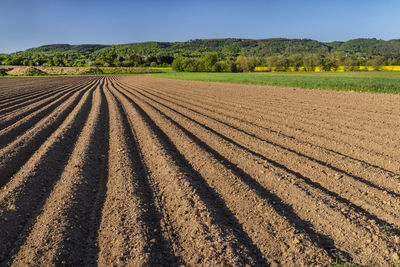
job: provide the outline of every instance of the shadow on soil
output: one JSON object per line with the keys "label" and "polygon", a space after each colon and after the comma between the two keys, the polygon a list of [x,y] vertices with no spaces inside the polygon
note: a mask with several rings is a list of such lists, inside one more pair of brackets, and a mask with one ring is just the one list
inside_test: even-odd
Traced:
{"label": "shadow on soil", "polygon": [[[380,219],[366,210],[359,206],[342,197],[336,193],[329,190],[318,183],[313,181],[309,178],[304,176],[300,173],[290,169],[284,165],[271,159],[265,157],[259,153],[255,152],[244,146],[239,144],[235,141],[228,137],[197,121],[185,115],[180,112],[173,109],[161,103],[156,100],[150,99],[153,101],[162,106],[197,124],[228,142],[251,154],[288,173],[293,175],[312,187],[317,189],[328,195],[338,201],[346,205],[350,208],[354,210],[355,213],[361,214],[374,221],[386,231],[391,233],[394,235],[400,235],[400,231],[391,224],[385,221]],[[381,188],[361,178],[348,173],[343,171],[328,164],[323,163],[325,166],[330,167],[334,170],[344,174],[348,175],[354,179],[359,181],[374,188],[378,188],[383,191]],[[384,190],[389,194],[396,197],[400,194],[395,193],[395,192]],[[317,161],[317,160],[297,152],[293,151],[300,156],[308,157],[310,160]],[[159,113],[165,114],[153,106],[151,107],[155,108]],[[145,95],[137,91],[135,91],[139,94],[147,98]],[[264,142],[266,140],[260,139]],[[282,149],[286,149],[283,146]],[[180,125],[175,122],[175,124]],[[288,150],[291,152],[293,150]],[[147,102],[149,105],[152,105]],[[170,118],[172,122],[173,120]]]}
{"label": "shadow on soil", "polygon": [[[296,229],[305,234],[316,244],[325,250],[333,260],[340,258],[351,260],[351,256],[347,253],[335,247],[334,240],[320,233],[314,231],[311,223],[303,220],[296,214],[292,207],[286,204],[277,196],[273,194],[256,181],[248,174],[224,157],[208,145],[202,141],[192,133],[176,122],[170,117],[143,99],[140,99],[148,104],[159,113],[180,129],[186,134],[197,144],[208,152],[214,155],[214,157],[222,162],[226,168],[231,170],[245,183],[256,192],[261,198],[265,199],[278,214],[286,218]],[[154,101],[160,104],[186,118],[198,124],[222,138],[235,145],[247,151],[260,157],[274,165],[292,174],[294,173],[297,177],[302,174],[296,173],[282,165],[278,163],[266,158],[261,155],[249,150],[232,140],[216,132],[210,128],[196,121],[191,118],[156,101]],[[302,178],[309,179],[302,176]],[[142,95],[141,93],[136,91],[138,93]]]}
{"label": "shadow on soil", "polygon": [[249,252],[255,263],[259,265],[268,266],[267,262],[263,257],[262,253],[243,229],[243,228],[233,213],[229,209],[224,202],[218,195],[213,188],[208,185],[203,177],[197,172],[177,149],[169,138],[154,122],[141,107],[140,107],[124,93],[120,91],[137,110],[143,117],[146,122],[159,138],[159,139],[170,154],[183,173],[187,174],[186,177],[193,187],[196,188],[198,194],[201,199],[207,206],[213,217],[213,222],[217,224],[227,235],[229,231],[236,236],[240,243],[241,244],[234,244],[233,247],[236,251],[237,256],[241,258],[245,264],[250,260],[242,257],[240,251],[240,245],[244,246]]}
{"label": "shadow on soil", "polygon": [[[140,204],[146,211],[142,218],[144,222],[149,228],[150,235],[147,240],[149,245],[148,250],[150,254],[150,259],[149,266],[178,266],[182,264],[182,260],[178,257],[174,255],[172,247],[169,241],[164,238],[162,234],[161,222],[162,218],[162,214],[157,209],[156,204],[155,194],[151,184],[147,177],[149,177],[144,161],[140,153],[139,146],[131,129],[130,128],[130,124],[125,111],[122,112],[123,108],[120,103],[116,101],[122,117],[122,123],[127,141],[128,146],[127,148],[134,162],[132,162],[132,167],[138,175],[139,193],[141,198],[144,202]],[[157,241],[153,244],[149,241],[154,238]],[[110,90],[109,92],[115,97],[115,96]]]}

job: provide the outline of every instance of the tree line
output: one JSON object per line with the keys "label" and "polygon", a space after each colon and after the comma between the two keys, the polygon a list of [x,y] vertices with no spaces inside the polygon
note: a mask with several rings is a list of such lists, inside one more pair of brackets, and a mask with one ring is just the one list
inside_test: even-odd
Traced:
{"label": "tree line", "polygon": [[312,71],[317,67],[325,71],[335,70],[342,66],[347,67],[348,70],[357,70],[359,66],[372,66],[376,69],[381,66],[385,66],[400,65],[400,57],[388,56],[373,56],[367,57],[354,54],[351,55],[339,52],[331,53],[318,53],[283,55],[275,55],[267,57],[251,57],[239,56],[235,59],[221,60],[216,52],[210,52],[203,57],[191,58],[179,57],[172,62],[172,68],[177,71],[190,72],[245,72],[254,71],[255,67],[259,66],[263,66],[272,68],[276,71],[299,71],[297,70]]}
{"label": "tree line", "polygon": [[4,65],[35,66],[83,67],[85,66],[100,67],[172,67],[175,71],[196,72],[245,72],[254,71],[256,66],[272,67],[276,71],[300,70],[311,71],[318,67],[325,71],[334,70],[341,66],[345,66],[349,70],[356,70],[358,66],[372,66],[376,68],[382,66],[400,65],[400,56],[391,56],[375,55],[366,56],[360,53],[350,54],[341,52],[323,53],[325,52],[312,53],[278,54],[264,57],[252,56],[248,56],[226,57],[223,53],[209,52],[203,56],[191,57],[176,57],[162,54],[145,56],[136,54],[128,55],[118,55],[115,51],[111,51],[106,54],[74,55],[52,56],[54,57],[29,55],[25,56],[18,54],[0,54],[0,63]]}
{"label": "tree line", "polygon": [[86,66],[101,67],[170,67],[175,57],[168,55],[154,55],[144,56],[133,54],[129,56],[119,55],[113,51],[109,52],[109,53],[96,56],[92,54],[87,56],[81,55],[68,55],[70,54],[54,56],[25,55],[17,54],[0,54],[0,64],[4,65],[23,66],[46,66],[69,67],[82,67]]}
{"label": "tree line", "polygon": [[58,44],[42,46],[11,54],[0,54],[0,63],[11,65],[86,66],[153,66],[169,66],[173,60],[182,57],[186,59],[186,69],[210,70],[210,66],[206,66],[201,62],[208,53],[213,52],[217,53],[218,61],[213,67],[214,70],[225,70],[235,68],[246,70],[251,69],[251,65],[255,62],[260,66],[275,66],[281,69],[287,66],[304,66],[317,65],[322,66],[337,65],[356,66],[361,64],[374,65],[389,65],[398,64],[400,53],[400,39],[384,41],[373,38],[365,38],[355,39],[344,42],[338,41],[325,43],[309,39],[289,39],[283,38],[261,39],[244,39],[227,38],[223,39],[197,39],[184,42],[149,42],[112,45],[98,45],[94,44],[78,45]]}

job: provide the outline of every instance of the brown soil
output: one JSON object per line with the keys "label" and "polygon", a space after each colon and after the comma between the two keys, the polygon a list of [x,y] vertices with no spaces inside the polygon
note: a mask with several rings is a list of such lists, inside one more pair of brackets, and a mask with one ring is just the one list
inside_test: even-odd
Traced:
{"label": "brown soil", "polygon": [[141,76],[120,76],[116,77],[74,77],[1,79],[0,91],[0,265],[54,265],[203,266],[246,265],[267,266],[328,266],[337,262],[352,262],[363,265],[397,266],[400,261],[400,96],[363,93],[343,92],[171,80]]}

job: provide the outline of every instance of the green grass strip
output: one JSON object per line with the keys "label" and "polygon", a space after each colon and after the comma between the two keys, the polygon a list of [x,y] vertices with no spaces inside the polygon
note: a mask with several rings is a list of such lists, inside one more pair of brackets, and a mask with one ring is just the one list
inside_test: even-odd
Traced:
{"label": "green grass strip", "polygon": [[400,73],[396,72],[358,72],[336,73],[202,73],[180,72],[168,72],[157,74],[146,74],[150,76],[177,79],[188,80],[220,82],[244,84],[265,85],[278,86],[295,87],[315,89],[324,89],[346,91],[354,91],[400,94]]}

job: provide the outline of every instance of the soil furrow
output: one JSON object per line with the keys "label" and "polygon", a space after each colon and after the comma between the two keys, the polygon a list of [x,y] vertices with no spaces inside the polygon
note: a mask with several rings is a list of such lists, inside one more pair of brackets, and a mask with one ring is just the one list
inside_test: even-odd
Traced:
{"label": "soil furrow", "polygon": [[[223,107],[224,110],[232,109],[232,113],[238,114],[236,116],[242,117],[246,116],[244,120],[249,121],[253,120],[258,126],[262,127],[266,130],[270,130],[273,125],[272,131],[273,131],[281,135],[287,132],[282,126],[288,127],[290,131],[289,135],[296,135],[296,139],[306,141],[311,139],[313,144],[317,144],[324,140],[324,146],[331,150],[337,151],[340,147],[339,153],[345,153],[347,157],[349,155],[357,155],[352,157],[358,157],[361,153],[363,161],[370,161],[372,158],[377,160],[370,165],[378,165],[394,170],[400,170],[399,164],[393,161],[392,157],[387,156],[369,151],[362,147],[356,146],[348,142],[343,143],[343,140],[339,137],[332,138],[331,136],[326,137],[321,135],[320,131],[316,130],[313,132],[309,132],[310,129],[303,128],[299,128],[296,124],[292,126],[288,124],[290,118],[286,118],[282,121],[274,121],[276,120],[274,116],[262,117],[256,114],[252,117],[248,117],[246,114],[240,113],[229,107]],[[196,100],[197,102],[201,102],[201,100]]]}
{"label": "soil furrow", "polygon": [[160,217],[154,205],[154,200],[143,169],[134,139],[129,128],[129,123],[123,110],[113,95],[109,92],[110,88],[106,88],[105,93],[110,114],[109,121],[110,126],[109,137],[109,157],[107,190],[98,237],[98,244],[99,248],[98,265],[132,265],[132,266],[169,263],[179,262],[177,258],[173,255],[168,247],[168,241],[163,238],[160,223]]}
{"label": "soil furrow", "polygon": [[[258,250],[239,243],[232,231],[228,230],[232,221],[228,225],[225,217],[215,211],[222,207],[216,207],[210,197],[217,195],[203,181],[202,176],[192,169],[157,126],[149,121],[147,115],[137,110],[137,106],[125,99],[120,93],[116,92],[124,106],[129,109],[127,113],[135,130],[141,150],[147,152],[142,154],[152,181],[161,202],[162,212],[168,224],[164,227],[172,227],[173,237],[179,244],[175,244],[175,253],[181,256],[185,263],[191,265],[201,264],[206,265],[240,265],[251,262],[263,263],[262,255]],[[252,241],[248,239],[247,243]]]}
{"label": "soil furrow", "polygon": [[[335,133],[334,129],[330,126],[319,127],[320,124],[325,124],[330,122],[326,118],[330,113],[324,114],[327,116],[322,116],[322,121],[318,124],[312,123],[319,118],[313,114],[306,122],[308,125],[304,127],[298,124],[304,120],[303,118],[307,112],[305,109],[295,112],[291,112],[291,109],[280,106],[275,108],[276,110],[268,103],[264,103],[259,109],[254,110],[254,108],[247,107],[240,105],[232,105],[232,102],[214,100],[213,98],[204,94],[193,99],[200,100],[206,98],[206,102],[217,102],[219,106],[223,105],[233,107],[239,107],[249,113],[253,112],[258,117],[262,117],[266,115],[271,116],[273,115],[273,120],[280,119],[282,120],[278,123],[286,123],[292,118],[296,129],[306,129],[310,127],[317,128],[315,132],[326,132],[331,139],[333,133]],[[398,119],[389,124],[390,128],[387,132],[388,135],[382,139],[381,137],[381,141],[386,142],[391,139],[393,144],[397,140],[394,136],[392,128],[398,121]],[[344,135],[351,139],[348,143],[349,145],[356,141],[356,143],[361,140],[360,135],[364,134],[359,132],[357,136],[353,133]],[[369,136],[368,142],[360,142],[369,145],[369,142],[373,142],[373,138],[382,128],[382,119],[379,119],[377,128],[374,128],[375,132],[373,136]],[[362,128],[365,133],[366,130],[365,121],[361,120],[355,120],[356,123],[362,121]],[[375,147],[378,151],[382,152],[378,143]],[[187,92],[184,92],[185,97],[186,96],[191,94]],[[315,110],[312,110],[307,113],[315,113]],[[352,117],[345,117],[347,121]],[[159,88],[164,88],[162,84]],[[366,119],[371,120],[371,116]],[[269,110],[266,114],[265,110]],[[343,130],[343,127],[338,130]],[[301,113],[301,116],[297,115]],[[375,115],[372,117],[376,117],[376,113]]]}
{"label": "soil furrow", "polygon": [[[0,85],[0,102],[1,104],[20,99],[29,97],[42,92],[48,91],[61,86],[62,85],[68,83],[80,82],[91,77],[59,77],[43,80],[36,77],[31,79],[25,83],[22,80],[25,78],[19,79],[9,79],[9,88],[6,88]],[[2,82],[3,86],[5,80],[3,77]],[[16,86],[18,88],[16,91]]]}
{"label": "soil furrow", "polygon": [[[400,203],[398,198],[400,194],[380,187],[364,179],[332,166],[322,161],[306,155],[302,153],[267,140],[258,137],[247,130],[246,131],[239,129],[219,120],[212,118],[190,108],[174,103],[176,107],[173,111],[178,113],[183,112],[190,113],[185,115],[188,118],[195,118],[202,124],[212,125],[212,128],[224,133],[226,135],[242,143],[248,148],[252,149],[276,161],[297,171],[302,172],[302,175],[308,176],[324,184],[328,184],[327,188],[337,192],[344,192],[344,196],[350,199],[357,199],[357,202],[379,214],[388,217],[391,223],[397,223],[399,214],[396,212],[400,207]],[[167,107],[170,102],[164,103],[156,102]],[[318,170],[319,175],[314,175],[316,170]],[[391,219],[388,215],[392,215]],[[152,96],[160,98],[154,95]]]}
{"label": "soil furrow", "polygon": [[79,134],[89,114],[91,103],[91,97],[93,90],[86,90],[84,95],[74,107],[67,117],[47,139],[42,141],[42,144],[30,158],[12,178],[9,183],[0,190],[0,264],[10,263],[13,255],[17,252],[19,247],[24,243],[36,218],[41,212],[47,198],[52,190],[54,185],[59,178],[70,155]]}
{"label": "soil furrow", "polygon": [[[267,102],[265,98],[255,98],[250,105],[243,101],[238,101],[240,98],[233,99],[239,103],[227,102],[225,98],[217,97],[216,93],[210,92],[214,95],[204,95],[201,91],[201,87],[206,88],[210,86],[199,84],[200,89],[187,91],[185,87],[179,86],[175,82],[171,84],[164,80],[159,85],[157,81],[150,80],[151,84],[147,79],[147,83],[136,83],[138,86],[143,85],[147,87],[157,87],[176,95],[180,95],[184,94],[187,97],[194,99],[199,99],[199,97],[206,100],[206,102],[215,102],[219,105],[238,106],[249,111],[263,112],[268,105],[268,112],[277,112],[278,115],[282,112],[292,112],[287,115],[301,119],[305,116],[312,115],[311,120],[319,119],[316,115],[320,115],[321,119],[328,123],[333,120],[339,119],[338,123],[351,123],[350,126],[354,126],[354,124],[359,124],[363,130],[365,130],[365,126],[373,121],[376,123],[371,124],[375,130],[380,131],[383,125],[389,125],[388,133],[390,138],[390,127],[394,124],[399,122],[399,113],[391,119],[389,119],[376,112],[369,114],[364,111],[359,113],[363,117],[355,117],[355,113],[354,110],[350,110],[351,114],[342,112],[346,111],[344,107],[336,102],[327,104],[324,98],[325,103],[315,106],[315,101],[306,101],[308,102],[299,101],[295,98],[284,98],[284,102],[281,98],[273,98],[269,97]],[[280,93],[276,90],[270,93],[277,95]],[[388,115],[394,116],[393,109]],[[260,100],[262,99],[261,103],[257,104]],[[389,104],[393,106],[393,101]],[[330,109],[326,110],[329,105]],[[197,93],[193,93],[193,91],[197,91]],[[295,101],[297,105],[293,105]],[[346,117],[346,121],[342,119]],[[391,122],[391,124],[387,124],[387,122]],[[363,105],[364,107],[364,103],[359,103]]]}
{"label": "soil furrow", "polygon": [[47,101],[36,110],[30,110],[21,114],[19,114],[11,119],[6,121],[3,125],[0,125],[0,127],[4,126],[2,130],[0,130],[0,149],[6,145],[10,143],[28,130],[38,122],[45,117],[68,99],[72,95],[76,92],[82,90],[82,87],[78,87],[69,91],[61,94],[53,99]]}
{"label": "soil furrow", "polygon": [[[227,163],[213,150],[206,150],[195,136],[191,135],[177,124],[172,123],[149,107],[135,101],[152,120],[156,121],[158,126],[168,137],[176,148],[186,159],[192,168],[198,172],[215,192],[222,197],[221,203],[226,203],[226,209],[231,211],[233,216],[238,219],[239,225],[243,224],[242,235],[250,238],[271,264],[278,262],[282,264],[301,264],[308,261],[328,263],[330,257],[318,246],[331,248],[333,241],[326,237],[316,233],[287,206],[276,196],[264,189],[262,196],[243,183],[243,173],[232,165]],[[257,207],[257,212],[253,213],[255,203],[260,203]],[[307,229],[307,231],[299,231],[299,229]],[[301,239],[304,242],[296,242]],[[287,218],[291,218],[289,223]]]}
{"label": "soil furrow", "polygon": [[31,96],[26,99],[18,101],[18,103],[12,103],[7,107],[2,107],[0,110],[0,115],[3,119],[3,117],[11,112],[15,112],[21,109],[25,109],[27,105],[33,104],[36,102],[43,100],[56,94],[61,91],[63,91],[69,88],[71,84],[67,84],[60,87],[38,95],[36,96]]}
{"label": "soil furrow", "polygon": [[16,98],[18,99],[14,99],[5,103],[0,104],[0,108],[4,109],[10,107],[29,101],[30,102],[36,98],[42,97],[43,96],[50,95],[51,97],[52,92],[56,92],[60,90],[60,91],[67,87],[69,85],[64,85],[66,84],[62,85],[52,89],[53,90],[49,90],[49,88],[41,90],[37,90],[39,91],[29,93],[27,96]]}
{"label": "soil furrow", "polygon": [[98,83],[96,81],[94,84],[82,89],[74,94],[66,101],[46,117],[37,123],[21,136],[5,147],[0,150],[0,187],[7,183],[11,176],[18,171],[18,170],[25,162],[49,136],[53,132],[54,132],[74,108],[84,93]]}
{"label": "soil furrow", "polygon": [[[398,183],[393,179],[384,179],[387,178],[393,178],[400,177],[400,175],[375,165],[371,165],[356,159],[347,157],[342,158],[343,155],[336,153],[332,153],[332,151],[323,147],[316,146],[311,143],[302,142],[292,136],[287,136],[279,132],[273,131],[260,126],[253,122],[235,117],[232,113],[229,113],[225,110],[218,110],[212,109],[190,102],[177,98],[172,98],[158,91],[154,92],[152,90],[140,88],[140,90],[152,96],[165,101],[173,103],[178,106],[215,121],[249,136],[258,139],[259,141],[266,142],[285,150],[291,152],[334,170],[340,173],[351,177],[367,185],[381,190],[381,186],[389,188],[388,193],[398,198]],[[350,172],[343,170],[341,166],[346,166],[346,168],[353,168],[355,165],[355,169]],[[359,177],[368,177],[369,180]],[[338,155],[340,155],[340,161],[338,161]],[[321,157],[324,161],[317,159]],[[389,192],[392,190],[396,192]]]}
{"label": "soil furrow", "polygon": [[[294,176],[300,177],[306,185],[311,186],[305,193],[316,190],[311,187],[316,187],[317,191],[320,190],[323,194],[330,193],[327,195],[334,198],[327,203],[331,205],[338,205],[337,201],[342,202],[347,209],[349,204],[350,204],[350,210],[353,209],[352,215],[359,213],[369,216],[368,219],[374,219],[376,223],[374,231],[379,231],[373,234],[381,236],[383,240],[378,240],[379,245],[383,250],[384,252],[389,251],[390,254],[392,243],[386,239],[385,234],[380,233],[378,232],[382,232],[379,228],[380,224],[385,223],[374,216],[354,205],[353,205],[344,199],[340,197],[335,193],[329,192],[318,184],[316,184],[300,174],[293,171],[278,163],[274,163],[272,167],[277,167]],[[351,229],[356,232],[364,238],[368,238],[371,234],[368,228],[360,228],[356,225],[363,219],[360,219],[356,224],[352,224],[346,225]],[[346,249],[351,253],[353,257],[357,258],[359,255],[355,251],[354,246],[359,242],[356,237],[353,246],[348,246],[348,244],[343,244]],[[338,210],[330,212],[337,213],[330,216],[341,216],[344,220],[343,214]],[[234,163],[240,165],[240,160],[247,157],[244,155],[238,158]],[[325,203],[320,204],[316,203],[316,206],[321,205],[326,206],[327,210],[332,209]],[[364,248],[363,252],[365,256],[369,254],[369,250]],[[212,143],[212,139],[208,139],[203,143]],[[299,211],[304,214],[301,207],[295,207]],[[266,158],[256,154],[258,156],[262,159],[266,161]],[[380,258],[380,260],[384,262],[388,258]],[[377,259],[374,258],[369,258],[369,261],[373,261]],[[188,128],[191,129],[196,128],[193,125]],[[339,238],[339,241],[343,242],[344,238],[342,235],[341,241]],[[317,223],[321,224],[321,222],[315,222],[315,219],[313,223]],[[291,205],[299,206],[297,203]],[[222,143],[217,141],[214,143]],[[322,223],[330,223],[326,221]],[[254,176],[256,175],[253,170]],[[399,234],[395,232],[394,234]],[[235,142],[231,142],[231,144]],[[370,244],[373,246],[374,244]],[[321,193],[318,194],[321,195]]]}
{"label": "soil furrow", "polygon": [[[236,129],[230,128],[224,130],[220,124],[212,128],[205,126],[207,129],[215,132],[215,129],[234,139],[241,140],[236,142],[244,143],[243,148],[249,149],[253,149],[257,154],[261,154],[265,157],[267,157],[280,164],[292,169],[297,173],[303,173],[300,175],[311,177],[313,181],[320,183],[332,192],[341,193],[346,198],[346,202],[357,201],[356,204],[375,214],[385,223],[394,224],[398,226],[398,219],[399,201],[395,193],[386,190],[382,190],[378,187],[374,186],[372,191],[368,186],[372,185],[368,183],[356,184],[362,178],[356,177],[347,177],[341,172],[332,174],[327,170],[318,171],[318,175],[314,175],[317,168],[312,165],[313,159],[309,162],[304,162],[300,159],[292,159],[293,157],[299,156],[298,153],[291,155],[278,150],[274,147],[271,148],[265,147],[265,141],[259,142],[252,140],[251,136],[243,136],[242,132],[238,136],[233,134]],[[197,116],[192,114],[186,119],[190,119],[194,122],[204,126],[203,123],[210,124],[207,119],[201,123],[191,119]],[[171,110],[181,115],[186,116],[173,109]],[[230,137],[227,141],[231,141]]]}
{"label": "soil furrow", "polygon": [[[89,257],[92,264],[96,262],[97,252],[93,256],[93,249],[89,249],[96,240],[88,242],[88,237],[97,231],[96,221],[91,216],[93,211],[99,208],[95,206],[96,199],[104,197],[107,174],[107,161],[106,156],[108,135],[107,122],[107,107],[102,96],[102,86],[96,88],[93,94],[92,106],[87,120],[75,144],[74,149],[59,179],[47,199],[42,212],[38,217],[25,243],[13,260],[13,264],[20,265],[27,265],[31,264],[38,265],[81,265],[85,264],[85,257]],[[92,252],[90,256],[88,252]]]}
{"label": "soil furrow", "polygon": [[33,92],[29,92],[12,97],[8,98],[2,98],[2,100],[0,100],[0,108],[2,108],[10,106],[14,104],[15,103],[19,103],[24,101],[29,98],[34,97],[40,94],[44,94],[48,92],[48,87],[47,89],[37,90]]}
{"label": "soil furrow", "polygon": [[63,90],[49,97],[37,102],[35,102],[30,105],[26,106],[23,108],[8,115],[4,116],[0,119],[0,128],[5,128],[22,119],[25,119],[27,115],[28,116],[40,109],[41,109],[46,106],[65,95],[72,91],[77,90],[93,82],[91,81],[87,81],[87,82],[75,85],[70,85]]}

